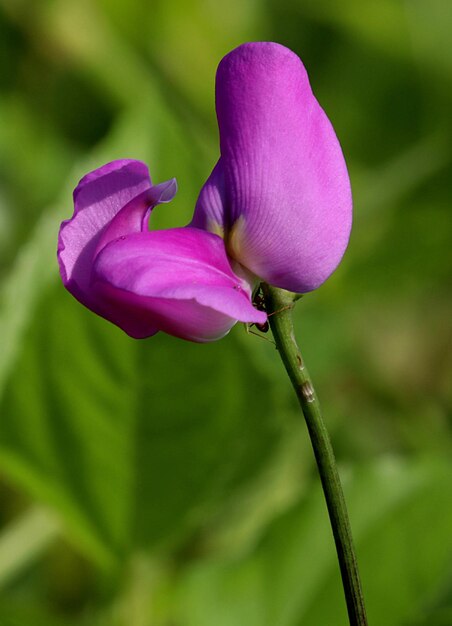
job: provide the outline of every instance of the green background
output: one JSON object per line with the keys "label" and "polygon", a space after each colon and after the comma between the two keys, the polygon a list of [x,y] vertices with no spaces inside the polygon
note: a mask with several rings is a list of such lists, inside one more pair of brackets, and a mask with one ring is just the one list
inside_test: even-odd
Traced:
{"label": "green background", "polygon": [[344,626],[347,622],[332,540],[307,434],[274,347],[237,326],[228,337],[212,345],[194,345],[162,335],[138,343],[84,309],[65,292],[59,279],[55,255],[58,224],[72,213],[71,191],[84,173],[114,158],[139,158],[148,162],[155,183],[177,176],[180,191],[172,203],[154,212],[156,228],[187,224],[201,186],[217,158],[218,150],[214,103],[214,72],[221,57],[244,40],[274,40],[293,48],[305,62],[314,91],[334,125],[346,155],[354,192],[355,218],[349,249],[339,270],[320,290],[302,299],[295,312],[297,333],[320,396],[339,462],[354,531],[371,626],[452,626],[451,292],[452,238],[451,220],[452,94],[452,2],[445,0],[243,0],[226,5],[212,0],[38,0],[0,0],[0,626]]}

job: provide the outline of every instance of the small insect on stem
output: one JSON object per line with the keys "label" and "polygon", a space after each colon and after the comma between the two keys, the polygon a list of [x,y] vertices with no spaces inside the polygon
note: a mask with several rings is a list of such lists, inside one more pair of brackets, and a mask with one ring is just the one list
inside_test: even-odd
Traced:
{"label": "small insect on stem", "polygon": [[267,333],[269,330],[269,322],[267,321],[263,323],[256,323],[254,324],[257,330],[258,330],[263,333]]}
{"label": "small insect on stem", "polygon": [[[268,319],[263,323],[245,323],[246,332],[260,337],[274,344],[274,342],[251,330],[253,326],[261,333],[268,333],[270,326]],[[261,287],[258,287],[254,295],[253,300],[253,304],[257,310],[266,312],[265,299]],[[269,318],[274,315],[293,308],[295,303],[290,304],[270,313],[267,313],[267,317]],[[296,299],[302,298],[301,293]]]}
{"label": "small insect on stem", "polygon": [[[245,326],[246,332],[261,338],[275,345],[273,341],[252,330],[253,325],[261,333],[267,333],[269,330],[269,322],[265,321],[264,323],[246,323]],[[266,311],[265,302],[263,295],[259,287],[255,294],[253,299],[253,303],[257,310],[262,311]]]}
{"label": "small insect on stem", "polygon": [[[265,300],[260,287],[259,287],[255,294],[253,299],[253,303],[257,310],[266,312]],[[265,321],[264,323],[255,323],[250,325],[250,327],[255,326],[257,330],[258,330],[262,333],[267,333],[269,330],[269,322]]]}
{"label": "small insect on stem", "polygon": [[[258,324],[249,323],[245,323],[245,329],[247,333],[266,341],[266,342],[270,343],[275,347],[277,346],[276,345],[274,341],[263,335],[252,330],[251,326],[258,326]],[[267,332],[265,331],[260,331],[263,332]]]}

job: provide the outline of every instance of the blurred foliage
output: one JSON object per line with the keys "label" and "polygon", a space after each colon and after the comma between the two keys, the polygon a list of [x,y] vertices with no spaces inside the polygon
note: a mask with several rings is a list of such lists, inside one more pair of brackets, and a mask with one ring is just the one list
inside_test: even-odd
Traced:
{"label": "blurred foliage", "polygon": [[299,339],[317,384],[345,482],[371,623],[389,626],[452,626],[451,294],[452,232],[450,217],[452,69],[452,4],[446,0],[249,0],[225,6],[212,0],[40,0],[0,0],[0,626],[343,626],[347,623],[330,531],[305,429],[273,346],[237,328],[216,345],[196,346],[162,335],[137,343],[79,306],[60,286],[55,257],[58,223],[71,214],[71,191],[84,172],[114,158],[140,158],[148,162],[155,182],[177,176],[180,191],[171,205],[154,212],[156,229],[185,224],[218,152],[213,92],[215,67],[224,54],[245,40],[276,40],[294,49],[307,65],[314,91],[333,122],[348,160],[355,200],[354,232],[344,262],[328,283],[299,302],[296,315]]}

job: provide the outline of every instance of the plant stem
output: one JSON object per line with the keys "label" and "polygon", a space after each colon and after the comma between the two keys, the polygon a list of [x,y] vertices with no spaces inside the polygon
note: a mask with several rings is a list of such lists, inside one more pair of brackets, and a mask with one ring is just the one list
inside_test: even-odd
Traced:
{"label": "plant stem", "polygon": [[350,626],[367,626],[367,620],[348,514],[334,454],[328,432],[323,421],[319,402],[310,377],[303,360],[295,338],[292,317],[292,310],[298,295],[263,284],[262,288],[270,324],[276,345],[295,391],[305,418],[314,452],[328,510],[333,533],[340,567]]}

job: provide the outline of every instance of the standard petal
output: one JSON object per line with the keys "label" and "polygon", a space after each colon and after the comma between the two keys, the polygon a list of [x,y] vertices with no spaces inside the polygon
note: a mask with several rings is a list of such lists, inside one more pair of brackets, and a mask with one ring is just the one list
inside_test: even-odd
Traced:
{"label": "standard petal", "polygon": [[[317,288],[336,268],[347,246],[351,225],[352,201],[348,174],[341,149],[332,126],[312,93],[304,66],[292,51],[276,43],[248,43],[234,50],[221,61],[217,72],[216,101],[220,135],[221,159],[215,173],[215,181],[223,179],[222,186],[215,185],[222,196],[227,234],[227,246],[231,256],[261,278],[276,286],[298,292],[305,292]],[[208,197],[212,192],[202,190],[198,212],[208,212]],[[221,214],[217,197],[214,215]],[[206,186],[213,186],[210,178]],[[198,213],[197,224],[202,222]]]}
{"label": "standard petal", "polygon": [[[237,321],[263,323],[266,319],[266,314],[255,309],[251,303],[251,287],[233,272],[221,238],[205,231],[190,227],[132,234],[109,243],[95,259],[93,287],[104,304],[103,316],[117,324],[130,335],[137,338],[148,335],[143,320],[152,327],[181,338],[202,342],[215,340],[224,336]],[[122,314],[118,317],[118,304]]]}

